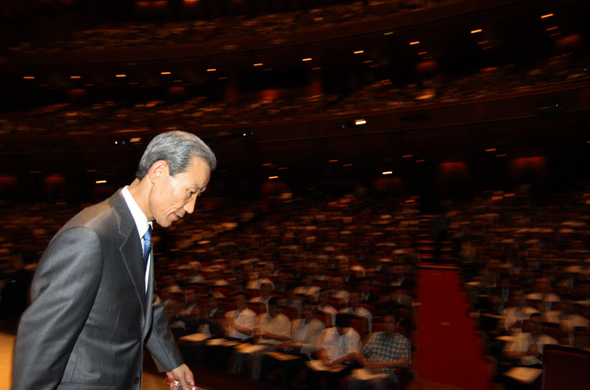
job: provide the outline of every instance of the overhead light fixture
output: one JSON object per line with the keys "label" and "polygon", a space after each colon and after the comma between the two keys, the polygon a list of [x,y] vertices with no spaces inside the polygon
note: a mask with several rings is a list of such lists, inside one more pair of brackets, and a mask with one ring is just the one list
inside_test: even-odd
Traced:
{"label": "overhead light fixture", "polygon": [[34,80],[35,78],[35,76],[23,76],[23,79],[28,80]]}
{"label": "overhead light fixture", "polygon": [[277,179],[280,177],[278,176],[270,176],[269,179],[272,180]]}
{"label": "overhead light fixture", "polygon": [[485,150],[487,152],[493,152],[498,150],[495,148],[490,148]]}
{"label": "overhead light fixture", "polygon": [[356,120],[355,121],[355,125],[359,126],[361,125],[365,125],[367,123],[366,120],[362,119],[358,119]]}
{"label": "overhead light fixture", "polygon": [[126,76],[126,74],[116,74],[116,77],[119,78],[125,78]]}
{"label": "overhead light fixture", "polygon": [[256,63],[252,65],[256,67],[257,66],[263,66],[263,63]]}
{"label": "overhead light fixture", "polygon": [[551,17],[555,16],[554,15],[553,13],[550,13],[548,14],[543,15],[542,14],[541,19],[545,19]]}
{"label": "overhead light fixture", "polygon": [[362,50],[358,50],[360,51],[354,51],[354,54],[362,54],[365,52]]}
{"label": "overhead light fixture", "polygon": [[382,172],[382,175],[390,175],[394,172],[390,171],[386,171]]}
{"label": "overhead light fixture", "polygon": [[209,69],[207,69],[207,72],[214,72],[218,70],[214,68],[213,68]]}
{"label": "overhead light fixture", "polygon": [[69,79],[81,79],[81,76],[77,75],[73,75],[69,77],[71,78]]}
{"label": "overhead light fixture", "polygon": [[410,42],[409,45],[416,45],[420,44],[420,41],[412,41],[414,42]]}
{"label": "overhead light fixture", "polygon": [[168,71],[164,71],[160,73],[162,74],[160,75],[169,75],[172,73]]}
{"label": "overhead light fixture", "polygon": [[303,58],[302,61],[305,62],[312,61],[312,58]]}
{"label": "overhead light fixture", "polygon": [[477,30],[473,30],[472,29],[471,34],[481,33],[482,31],[482,29],[475,29]]}
{"label": "overhead light fixture", "polygon": [[552,26],[554,27],[547,28],[546,31],[550,31],[557,30],[558,28],[558,26]]}

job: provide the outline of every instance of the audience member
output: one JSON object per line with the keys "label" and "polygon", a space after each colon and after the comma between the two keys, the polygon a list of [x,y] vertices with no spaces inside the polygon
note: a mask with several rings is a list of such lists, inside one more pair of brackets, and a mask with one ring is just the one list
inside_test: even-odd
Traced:
{"label": "audience member", "polygon": [[[337,390],[340,386],[340,379],[349,374],[352,370],[352,365],[356,360],[360,351],[361,345],[360,335],[351,327],[350,320],[346,314],[337,314],[336,319],[335,326],[325,329],[320,347],[317,351],[318,360],[310,362],[305,374],[309,389],[320,389],[325,388],[329,390]],[[322,387],[322,379],[325,381]]]}
{"label": "audience member", "polygon": [[350,306],[342,309],[338,312],[341,313],[349,314],[365,318],[366,318],[367,322],[367,327],[366,331],[371,334],[372,328],[373,316],[371,312],[364,307],[362,305],[360,297],[360,294],[356,292],[352,292],[350,295]]}
{"label": "audience member", "polygon": [[[505,346],[505,353],[507,357],[513,361],[515,366],[522,366],[532,368],[542,368],[543,361],[542,359],[544,346],[550,344],[557,345],[558,341],[544,334],[544,323],[540,313],[534,313],[529,318],[530,332],[524,332],[516,335],[515,340]],[[541,375],[532,384],[526,384],[507,376],[506,383],[507,389],[536,389],[540,387]]]}
{"label": "audience member", "polygon": [[270,354],[266,354],[263,358],[261,365],[261,379],[265,379],[267,374],[278,368],[283,368],[283,385],[290,389],[295,388],[294,381],[297,373],[305,367],[305,362],[309,361],[320,345],[325,327],[324,323],[315,317],[316,308],[316,304],[310,301],[305,301],[302,306],[302,318],[292,321],[291,332],[291,339],[282,342],[276,345],[276,351],[290,355],[284,359],[282,355]]}
{"label": "audience member", "polygon": [[326,317],[326,326],[329,327],[334,326],[335,322],[335,318],[337,313],[337,311],[334,307],[329,304],[329,300],[331,295],[331,291],[327,289],[321,289],[319,293],[318,311],[322,312]]}
{"label": "audience member", "polygon": [[252,360],[253,364],[251,377],[257,380],[260,378],[261,364],[262,359],[265,353],[275,349],[274,347],[278,344],[285,341],[290,340],[291,331],[290,326],[290,319],[280,312],[276,298],[271,297],[268,302],[268,312],[260,315],[258,322],[258,326],[255,331],[255,343],[258,347],[254,349],[248,348],[249,344],[244,348],[236,348],[235,357],[232,369],[232,374],[240,374],[243,366],[245,362]]}
{"label": "audience member", "polygon": [[408,368],[411,360],[411,343],[409,339],[396,332],[396,328],[399,324],[395,313],[386,313],[383,317],[384,331],[371,334],[363,347],[358,359],[359,363],[365,368],[354,371],[352,375],[348,377],[348,390],[359,390],[368,385],[372,386],[373,390],[386,390],[390,384],[398,383],[399,379],[395,368]]}

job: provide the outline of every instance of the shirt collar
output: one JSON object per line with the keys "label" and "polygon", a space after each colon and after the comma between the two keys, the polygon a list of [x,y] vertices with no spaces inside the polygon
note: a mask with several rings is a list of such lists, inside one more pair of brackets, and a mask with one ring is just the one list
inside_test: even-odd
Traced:
{"label": "shirt collar", "polygon": [[141,240],[149,228],[152,224],[148,222],[147,218],[136,202],[132,196],[129,191],[128,186],[125,186],[121,191],[125,201],[131,213],[137,228],[140,240]]}

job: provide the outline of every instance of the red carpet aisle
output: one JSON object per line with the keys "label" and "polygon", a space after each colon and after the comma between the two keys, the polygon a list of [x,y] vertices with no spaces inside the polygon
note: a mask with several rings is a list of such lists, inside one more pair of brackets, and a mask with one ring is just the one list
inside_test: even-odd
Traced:
{"label": "red carpet aisle", "polygon": [[469,306],[465,294],[460,288],[460,279],[457,270],[425,269],[420,269],[418,294],[421,303],[417,321],[417,347],[416,358],[413,367],[418,379],[442,384],[462,389],[475,390],[485,390],[490,389],[489,380],[490,376],[487,364],[482,358],[482,342],[474,331],[475,325],[474,321],[468,317]]}

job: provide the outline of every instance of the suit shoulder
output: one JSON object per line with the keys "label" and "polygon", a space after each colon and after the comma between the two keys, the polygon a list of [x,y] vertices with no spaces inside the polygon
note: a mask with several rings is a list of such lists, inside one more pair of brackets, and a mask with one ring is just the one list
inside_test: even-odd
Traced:
{"label": "suit shoulder", "polygon": [[79,227],[84,227],[95,231],[99,234],[105,230],[111,233],[113,228],[121,223],[122,216],[120,211],[111,200],[113,199],[111,198],[88,207],[82,210],[63,226],[60,232],[66,230]]}

